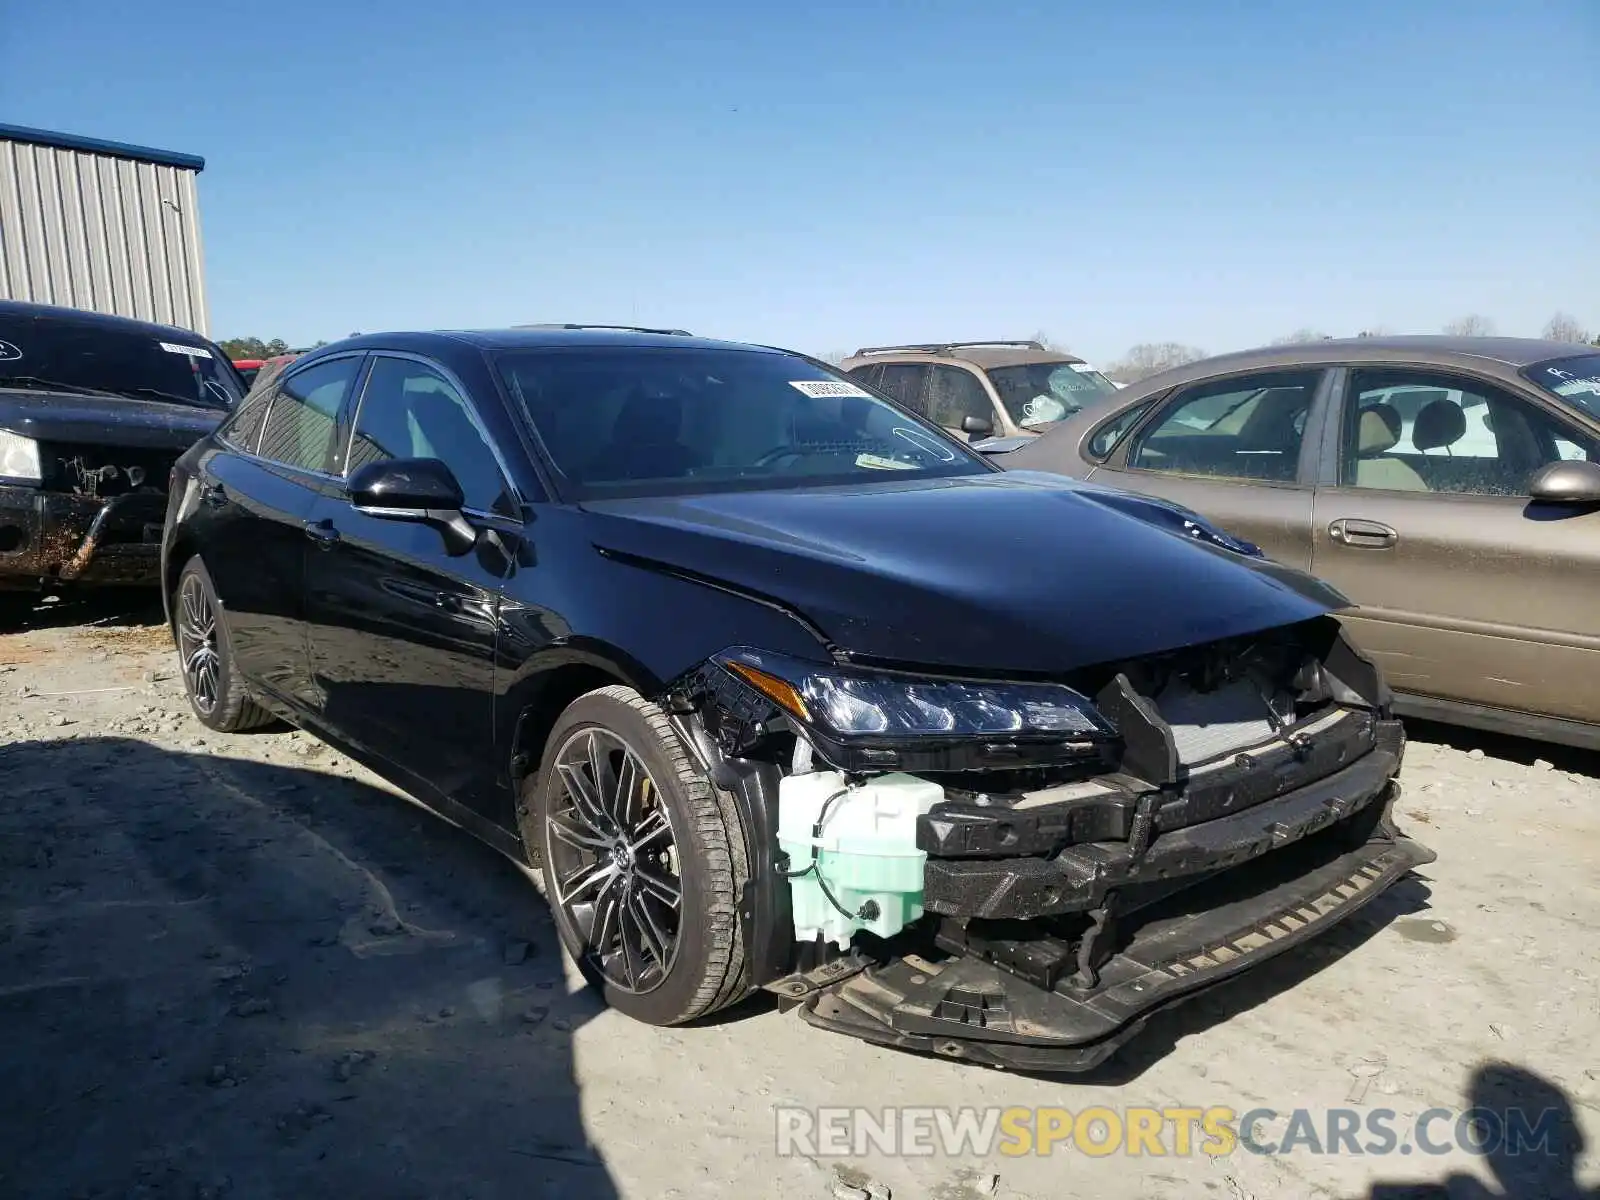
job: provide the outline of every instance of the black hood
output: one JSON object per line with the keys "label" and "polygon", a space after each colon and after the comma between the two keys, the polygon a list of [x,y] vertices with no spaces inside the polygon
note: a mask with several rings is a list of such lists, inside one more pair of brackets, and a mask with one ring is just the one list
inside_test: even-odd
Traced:
{"label": "black hood", "polygon": [[809,620],[839,649],[857,658],[981,671],[1049,675],[1307,620],[1348,603],[1336,591],[1297,571],[1224,548],[1188,510],[1052,475],[1008,472],[941,480],[888,482],[839,488],[727,493],[587,503],[594,545],[640,564],[685,573],[778,602]]}
{"label": "black hood", "polygon": [[64,392],[0,388],[0,428],[38,440],[109,446],[184,449],[208,433],[227,415],[227,411],[153,400]]}

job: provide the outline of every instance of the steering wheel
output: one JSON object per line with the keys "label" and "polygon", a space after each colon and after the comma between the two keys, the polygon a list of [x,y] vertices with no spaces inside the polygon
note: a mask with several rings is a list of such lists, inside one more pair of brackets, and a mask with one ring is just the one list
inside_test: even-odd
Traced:
{"label": "steering wheel", "polygon": [[752,468],[763,468],[774,465],[782,459],[789,458],[797,461],[806,456],[803,452],[795,449],[792,445],[780,445],[760,454],[752,464]]}

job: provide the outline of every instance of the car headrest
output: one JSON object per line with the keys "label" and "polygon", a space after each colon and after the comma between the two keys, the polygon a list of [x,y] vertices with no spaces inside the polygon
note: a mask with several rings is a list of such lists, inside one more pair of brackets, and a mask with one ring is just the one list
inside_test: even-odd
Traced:
{"label": "car headrest", "polygon": [[640,390],[635,390],[620,409],[614,428],[616,436],[626,435],[627,439],[646,444],[669,443],[678,441],[682,422],[681,405],[677,399],[652,397]]}
{"label": "car headrest", "polygon": [[1372,457],[1386,453],[1398,443],[1402,429],[1402,419],[1397,409],[1388,403],[1377,403],[1361,410],[1358,431],[1358,455],[1363,458]]}
{"label": "car headrest", "polygon": [[1446,398],[1429,402],[1419,412],[1414,423],[1412,439],[1414,447],[1419,451],[1451,446],[1466,434],[1466,422],[1463,408]]}

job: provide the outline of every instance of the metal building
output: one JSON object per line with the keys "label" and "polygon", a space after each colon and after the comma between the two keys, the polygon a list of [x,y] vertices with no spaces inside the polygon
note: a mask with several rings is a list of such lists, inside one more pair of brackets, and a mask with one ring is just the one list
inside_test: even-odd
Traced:
{"label": "metal building", "polygon": [[196,180],[204,158],[94,139],[0,124],[0,297],[86,309],[184,327],[209,337]]}

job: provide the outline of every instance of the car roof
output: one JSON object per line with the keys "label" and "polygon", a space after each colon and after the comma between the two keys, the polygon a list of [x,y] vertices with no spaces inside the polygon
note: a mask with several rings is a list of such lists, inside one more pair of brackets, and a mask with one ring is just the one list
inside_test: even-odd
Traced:
{"label": "car roof", "polygon": [[871,362],[914,362],[956,360],[987,368],[1043,363],[1083,363],[1082,359],[1068,352],[1048,349],[1036,342],[957,343],[862,348],[844,361],[853,366]]}
{"label": "car roof", "polygon": [[181,327],[148,322],[127,317],[68,307],[22,301],[0,300],[0,318],[46,318],[77,322],[84,325],[131,333],[139,333],[154,337],[198,339],[209,343],[210,339],[204,335]]}
{"label": "car roof", "polygon": [[714,349],[774,353],[787,353],[776,348],[693,336],[683,331],[656,331],[632,327],[561,325],[545,325],[487,329],[410,331],[364,334],[319,348],[316,353],[319,357],[330,351],[382,348],[424,350],[449,344],[474,346],[487,351],[570,348]]}
{"label": "car roof", "polygon": [[1534,338],[1416,335],[1329,339],[1256,348],[1205,358],[1151,376],[1134,385],[1141,393],[1241,369],[1356,362],[1408,364],[1466,367],[1494,364],[1515,370],[1541,361],[1585,353],[1581,345]]}

